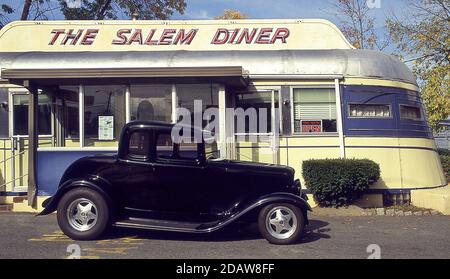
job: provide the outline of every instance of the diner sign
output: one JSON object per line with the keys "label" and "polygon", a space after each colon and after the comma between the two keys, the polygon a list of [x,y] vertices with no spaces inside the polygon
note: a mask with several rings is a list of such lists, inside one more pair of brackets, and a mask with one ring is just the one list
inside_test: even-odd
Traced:
{"label": "diner sign", "polygon": [[[115,38],[111,40],[111,45],[130,45],[134,44],[141,45],[191,45],[200,29],[168,28],[160,30],[157,29],[125,28],[117,30]],[[218,28],[210,41],[211,44],[274,44],[279,43],[286,44],[290,33],[289,28],[278,28],[265,27],[261,28],[236,28],[232,29]],[[49,41],[49,45],[53,45],[57,44],[64,45],[92,45],[101,29],[53,29],[51,32],[51,37]]]}
{"label": "diner sign", "polygon": [[272,20],[255,20],[188,20],[159,21],[155,20],[101,21],[16,21],[8,24],[0,30],[0,52],[60,52],[99,51],[103,52],[114,51],[174,51],[178,50],[195,51],[262,50],[288,50],[347,49],[353,48],[344,37],[337,27],[328,21],[315,19],[303,20],[284,19]]}

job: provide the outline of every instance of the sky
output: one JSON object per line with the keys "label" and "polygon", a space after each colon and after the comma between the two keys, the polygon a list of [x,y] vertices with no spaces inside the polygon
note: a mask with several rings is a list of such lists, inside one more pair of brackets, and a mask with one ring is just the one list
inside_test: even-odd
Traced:
{"label": "sky", "polygon": [[[322,18],[330,20],[337,24],[337,16],[333,4],[338,0],[186,0],[187,7],[183,15],[175,13],[171,19],[211,19],[222,13],[224,9],[236,9],[246,14],[251,18],[311,18]],[[378,25],[383,25],[385,15],[390,13],[390,11],[401,11],[406,4],[407,0],[366,0],[373,8],[371,12],[376,18]],[[7,4],[16,10],[16,13],[10,16],[11,19],[17,19],[20,15],[24,0],[0,0],[0,4]],[[59,11],[54,11],[54,19],[64,19]],[[56,3],[58,0],[49,0]],[[71,2],[77,0],[67,0]]]}
{"label": "sky", "polygon": [[[187,8],[183,14],[174,13],[171,19],[211,19],[218,15],[222,14],[224,9],[233,9],[238,10],[252,18],[262,19],[289,18],[301,19],[310,18],[320,18],[329,20],[339,26],[339,17],[334,6],[337,0],[236,0],[185,0],[187,4]],[[381,37],[386,34],[385,23],[386,16],[394,12],[397,14],[402,12],[410,0],[367,0],[367,4],[373,8],[369,11],[375,17],[375,25],[376,31]],[[9,16],[12,20],[19,18],[24,0],[0,0],[0,4],[9,4],[16,12]],[[63,19],[62,14],[58,11],[53,11],[53,19]],[[57,0],[49,0],[56,3]],[[388,49],[388,53],[394,49]],[[77,0],[67,0],[71,2]]]}

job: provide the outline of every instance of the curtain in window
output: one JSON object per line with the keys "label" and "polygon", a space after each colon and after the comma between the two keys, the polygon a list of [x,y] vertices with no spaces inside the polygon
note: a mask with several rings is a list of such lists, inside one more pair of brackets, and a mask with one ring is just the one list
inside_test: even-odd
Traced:
{"label": "curtain in window", "polygon": [[330,120],[336,118],[336,113],[335,94],[334,89],[294,89],[294,115],[295,119],[326,119]]}

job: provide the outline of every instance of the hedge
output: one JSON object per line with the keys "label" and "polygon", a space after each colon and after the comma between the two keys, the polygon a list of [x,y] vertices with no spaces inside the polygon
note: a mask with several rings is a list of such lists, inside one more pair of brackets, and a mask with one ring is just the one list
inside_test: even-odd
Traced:
{"label": "hedge", "polygon": [[334,206],[334,207],[345,206],[350,204],[361,196],[369,186],[378,180],[380,176],[380,169],[378,164],[368,159],[321,159],[323,160],[311,159],[303,162],[302,170],[306,188],[311,191],[314,196],[315,201],[321,206],[329,207]]}
{"label": "hedge", "polygon": [[440,156],[440,158],[444,173],[447,179],[447,182],[450,182],[450,150],[444,149],[439,149],[438,152]]}

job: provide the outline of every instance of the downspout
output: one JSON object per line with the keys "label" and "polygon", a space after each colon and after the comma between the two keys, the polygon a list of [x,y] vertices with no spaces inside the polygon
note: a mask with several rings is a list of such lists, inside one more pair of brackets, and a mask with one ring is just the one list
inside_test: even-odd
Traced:
{"label": "downspout", "polygon": [[345,148],[344,127],[343,123],[342,104],[342,96],[340,90],[340,84],[339,79],[335,78],[335,92],[337,121],[337,129],[339,136],[340,157],[342,158],[346,158]]}

